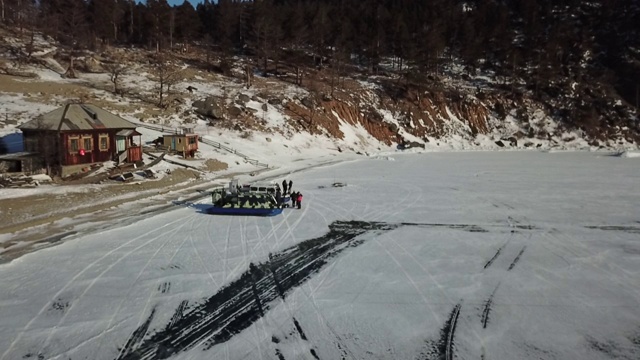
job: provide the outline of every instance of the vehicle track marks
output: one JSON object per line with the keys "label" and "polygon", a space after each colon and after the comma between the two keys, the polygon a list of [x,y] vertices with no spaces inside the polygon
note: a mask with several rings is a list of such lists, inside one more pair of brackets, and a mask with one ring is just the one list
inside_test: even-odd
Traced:
{"label": "vehicle track marks", "polygon": [[[305,333],[297,319],[294,317],[291,319],[293,319],[294,325],[301,339],[305,341],[309,341]],[[309,351],[310,353],[315,359],[320,360],[316,350],[314,348],[310,348]]]}
{"label": "vehicle track marks", "polygon": [[[193,250],[201,265],[204,271],[206,271],[213,284],[216,288],[219,288],[219,284],[215,279],[213,275],[209,270],[205,262],[197,248],[194,241],[192,235],[191,237],[190,235],[189,240],[192,246]],[[217,254],[218,254],[216,249],[214,248]]]}
{"label": "vehicle track marks", "polygon": [[188,300],[183,300],[178,306],[175,311],[168,325],[168,327],[170,327],[174,326],[177,321],[182,317],[188,305]]}
{"label": "vehicle track marks", "polygon": [[130,337],[125,345],[121,350],[116,360],[121,360],[125,354],[130,353],[135,350],[140,344],[147,332],[154,317],[156,310],[157,309],[153,308],[149,316],[144,323],[141,324],[133,333]]}
{"label": "vehicle track marks", "polygon": [[481,319],[483,327],[484,328],[486,328],[488,323],[490,311],[491,311],[491,307],[495,293],[496,293],[500,284],[498,284],[485,303]]}
{"label": "vehicle track marks", "polygon": [[439,345],[440,354],[443,355],[445,360],[452,360],[454,357],[454,338],[456,327],[460,312],[461,308],[461,304],[459,303],[454,306],[454,307],[444,327],[441,331],[441,337]]}
{"label": "vehicle track marks", "polygon": [[527,246],[525,245],[520,251],[516,257],[510,265],[508,269],[508,271],[512,270],[516,265],[520,259],[525,250]]}
{"label": "vehicle track marks", "polygon": [[233,218],[228,221],[227,234],[225,244],[224,252],[225,254],[223,260],[223,282],[226,282],[229,268],[228,266],[229,252],[229,247],[231,235],[231,231],[232,225],[234,218]]}
{"label": "vehicle track marks", "polygon": [[[0,356],[0,360],[4,360],[5,358],[13,348],[22,338],[26,332],[37,319],[49,308],[51,303],[61,296],[62,293],[82,275],[98,263],[119,250],[146,236],[161,231],[168,226],[172,225],[180,221],[184,221],[184,219],[180,219],[170,222],[151,231],[138,236],[128,241],[109,251],[102,256],[91,263],[81,270],[55,294],[54,294],[49,302],[43,306],[40,310],[27,324],[19,333],[2,355]],[[161,236],[160,235],[148,241],[138,248],[139,248],[155,240]],[[131,251],[134,252],[137,248]]]}
{"label": "vehicle track marks", "polygon": [[275,352],[276,357],[277,355],[278,360],[286,360],[282,353],[281,353],[279,349],[276,349]]}
{"label": "vehicle track marks", "polygon": [[121,359],[141,359],[145,358],[164,359],[192,348],[206,341],[205,349],[225,342],[253,324],[261,318],[261,311],[257,308],[255,299],[258,298],[263,313],[269,310],[275,300],[280,298],[269,267],[274,267],[282,288],[285,295],[301,285],[327,265],[330,260],[346,249],[364,242],[359,236],[372,231],[390,231],[399,225],[381,223],[350,221],[332,223],[329,232],[323,236],[305,241],[275,254],[268,263],[255,265],[251,271],[246,271],[237,279],[218,291],[215,295],[182,315],[179,319],[173,319],[173,324],[148,336],[136,350],[123,355]]}
{"label": "vehicle track marks", "polygon": [[[149,307],[152,300],[155,296],[154,292],[149,292],[149,295],[141,312],[138,323],[140,323],[147,311]],[[172,263],[173,260],[184,246],[186,242],[192,238],[191,233],[187,233],[190,235],[184,239],[173,253],[173,254],[167,261],[167,263]],[[188,223],[187,227],[192,225],[194,220],[193,220]],[[164,349],[159,349],[158,352],[165,351]],[[152,312],[155,308],[155,305],[152,309]],[[181,228],[186,225],[182,225]]]}
{"label": "vehicle track marks", "polygon": [[506,245],[507,244],[505,244],[500,247],[499,247],[494,255],[486,264],[485,262],[484,269],[486,269],[493,264],[492,263],[497,259],[503,249]]}
{"label": "vehicle track marks", "polygon": [[[82,300],[85,296],[106,273],[110,271],[119,263],[123,260],[149,244],[156,241],[159,237],[155,237],[127,253],[111,264],[97,276],[91,280],[90,284],[86,287],[78,297],[74,299],[64,314],[58,322],[56,326],[52,328],[42,346],[40,352],[47,348],[60,326],[64,323],[71,312]],[[158,248],[145,264],[133,283],[129,287],[127,294],[133,287],[133,286],[151,262],[167,244],[171,241],[172,237],[171,235],[177,232],[187,224],[182,224],[177,228],[170,231],[168,236],[164,234],[168,239],[160,246]],[[192,219],[196,217],[196,215],[192,215],[187,218]],[[191,224],[193,220],[188,223]]]}
{"label": "vehicle track marks", "polygon": [[469,232],[487,232],[489,231],[477,225],[473,224],[458,224],[450,223],[452,224],[438,223],[423,223],[401,222],[402,225],[416,226],[429,227],[444,227],[448,228],[461,230]]}
{"label": "vehicle track marks", "polygon": [[164,282],[158,285],[158,292],[164,294],[169,292],[171,288],[171,283],[169,282]]}
{"label": "vehicle track marks", "polygon": [[620,231],[624,232],[640,234],[640,228],[639,226],[617,225],[603,225],[599,226],[585,226],[586,228],[591,229],[596,229],[606,231]]}
{"label": "vehicle track marks", "polygon": [[[147,262],[144,267],[140,270],[136,278],[131,284],[124,295],[121,299],[111,317],[103,333],[113,328],[112,324],[119,313],[124,303],[128,297],[131,291],[144,272],[151,263],[151,262],[170,241],[175,233],[179,231],[185,225],[183,225],[168,233],[168,239],[163,245],[159,247],[153,255]],[[168,266],[161,267],[162,270],[173,269],[179,269],[182,268],[178,265],[172,264],[171,261],[168,261]],[[101,338],[96,348],[99,353],[102,346],[102,338]],[[190,217],[195,219],[195,216]]]}

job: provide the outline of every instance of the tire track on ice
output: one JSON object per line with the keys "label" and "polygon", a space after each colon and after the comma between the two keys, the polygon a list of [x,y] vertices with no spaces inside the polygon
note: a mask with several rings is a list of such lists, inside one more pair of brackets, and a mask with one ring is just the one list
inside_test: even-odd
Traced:
{"label": "tire track on ice", "polygon": [[[296,308],[296,304],[290,304],[286,300],[277,276],[275,269],[272,268],[271,270],[279,293],[281,296],[283,305],[296,325],[297,330],[303,334],[304,334],[301,330],[298,320],[294,317],[293,313],[298,311],[301,307],[301,306],[294,310],[292,308]],[[298,243],[298,240],[295,235],[294,231],[301,220],[305,217],[313,202],[314,196],[312,195],[310,199],[311,201],[307,205],[302,215],[298,217],[293,227],[286,220],[287,231],[282,237],[290,236],[293,243]],[[300,290],[310,299],[314,309],[319,318],[323,318],[323,324],[326,325],[326,320],[319,310],[315,301],[313,288],[310,294],[305,291],[304,286],[299,286]],[[340,259],[334,261],[330,266],[329,273],[335,268],[335,265]],[[319,359],[315,349],[310,349],[311,353],[314,358]],[[320,282],[320,284],[316,289],[326,280],[327,276],[325,275]],[[325,221],[325,224],[329,225],[323,215],[321,215]],[[320,213],[315,208],[314,209],[315,212]],[[337,336],[335,331],[332,332]],[[302,348],[301,354],[304,352]],[[303,340],[307,340],[304,337]]]}
{"label": "tire track on ice", "polygon": [[[145,315],[150,304],[156,293],[150,291],[148,296],[144,307],[139,316],[138,324],[140,324]],[[169,259],[167,263],[171,263],[175,257],[180,251],[184,246],[185,243],[193,236],[189,232],[189,237],[184,239],[180,245]],[[144,336],[144,335],[138,339],[133,345],[138,345]],[[120,359],[125,353],[121,351],[117,359]],[[152,309],[152,316],[155,311],[155,305]],[[189,225],[190,228],[193,224],[194,220],[192,220]],[[162,281],[162,279],[158,279],[158,283]],[[179,228],[180,230],[184,225]],[[135,329],[133,333],[135,335]],[[145,333],[146,335],[146,330]]]}
{"label": "tire track on ice", "polygon": [[228,222],[226,239],[224,253],[225,251],[225,254],[223,262],[223,282],[227,282],[227,271],[229,270],[228,263],[228,256],[229,258],[228,252],[231,233],[232,224],[236,218],[230,218]]}
{"label": "tire track on ice", "polygon": [[143,339],[147,332],[154,317],[156,310],[154,307],[151,312],[146,321],[135,329],[122,349],[116,360],[120,360],[123,353],[127,353],[133,351],[135,346]]}
{"label": "tire track on ice", "polygon": [[[221,264],[223,264],[224,260],[224,259],[221,253],[218,248],[215,244],[212,239],[213,238],[213,234],[211,230],[213,221],[210,220],[214,218],[212,217],[205,217],[207,223],[205,227],[204,228],[206,232],[206,236],[208,241],[216,255]],[[224,264],[223,266],[223,272],[224,270]],[[225,278],[223,276],[223,282]]]}
{"label": "tire track on ice", "polygon": [[489,316],[491,309],[492,302],[496,292],[497,292],[498,288],[501,284],[499,282],[498,284],[493,291],[485,303],[485,306],[484,306],[482,315],[481,320],[483,327],[483,329],[487,327]]}
{"label": "tire track on ice", "polygon": [[[607,265],[620,271],[626,276],[625,281],[620,281],[621,276],[612,272],[612,271],[600,266],[595,265],[591,262],[584,262],[583,265],[592,267],[601,271],[609,276],[611,281],[616,283],[626,289],[633,291],[638,298],[640,298],[640,288],[637,283],[635,274],[631,273],[620,266],[613,261],[607,263]],[[588,247],[571,236],[559,231],[558,231],[557,235],[550,233],[546,233],[546,238],[551,238],[557,240],[553,242],[549,241],[550,244],[557,247],[562,248],[571,253],[578,258],[584,257],[586,255],[579,255],[571,249],[567,248],[562,245],[565,242],[560,239],[560,235],[578,247],[590,258],[598,257],[597,255],[591,252]]]}
{"label": "tire track on ice", "polygon": [[191,244],[195,254],[199,260],[200,264],[201,264],[204,271],[206,271],[213,284],[217,288],[221,287],[220,286],[220,285],[215,279],[207,267],[206,264],[202,258],[193,240],[193,236],[189,236],[190,240],[189,240]]}
{"label": "tire track on ice", "polygon": [[[406,278],[430,311],[436,320],[440,318],[426,298],[425,294],[420,290],[415,281],[398,259],[391,254],[380,242],[376,237],[374,240],[386,253],[401,270]],[[449,299],[441,284],[435,279],[431,273],[420,264],[414,256],[403,247],[391,236],[387,235],[395,245],[401,248],[429,277],[435,284],[448,301],[452,303],[451,299]],[[422,198],[422,194],[420,191],[420,196],[416,197],[414,201],[410,204],[406,204],[401,210],[397,210],[394,214],[404,211],[412,206]],[[330,212],[340,215],[340,214],[331,208],[321,204],[320,206]],[[341,339],[330,326],[329,327],[336,337],[336,338]],[[327,277],[327,275],[316,288],[316,291],[318,289]],[[355,358],[351,352],[344,344],[342,344],[347,351]],[[384,211],[379,212],[380,217],[385,216]],[[316,311],[321,317],[322,315],[316,305]],[[360,217],[355,214],[351,214],[355,217]],[[411,224],[401,224],[404,225],[413,225]],[[358,294],[354,299],[360,295]],[[341,349],[343,349],[339,346],[337,347]]]}
{"label": "tire track on ice", "polygon": [[452,360],[455,358],[454,349],[455,343],[454,341],[457,324],[461,309],[461,303],[457,303],[452,310],[447,321],[440,332],[440,340],[434,345],[432,350],[436,354],[422,353],[421,355],[426,356],[433,359],[432,355],[436,355],[439,359]]}
{"label": "tire track on ice", "polygon": [[447,329],[444,355],[445,360],[453,360],[453,339],[456,332],[456,326],[458,323],[458,318],[460,315],[460,308],[462,308],[462,305],[458,303],[454,307],[448,322],[448,329],[445,327]]}
{"label": "tire track on ice", "polygon": [[[0,357],[0,360],[4,360],[5,358],[13,348],[17,342],[21,340],[25,333],[31,326],[36,319],[40,317],[63,292],[82,275],[96,264],[117,251],[138,240],[152,233],[160,231],[166,227],[183,220],[182,219],[178,219],[153,230],[148,233],[142,234],[111,250],[85,267],[84,269],[80,271],[40,309],[38,313],[31,319],[19,333],[17,337],[12,341],[10,345]],[[159,236],[146,242],[143,246],[157,239]],[[135,249],[131,251],[137,250]]]}
{"label": "tire track on ice", "polygon": [[267,263],[256,265],[251,275],[248,271],[200,305],[193,308],[173,324],[155,332],[147,337],[136,351],[124,355],[121,359],[141,359],[145,358],[163,359],[193,348],[206,341],[205,349],[226,342],[231,338],[250,326],[262,317],[256,306],[256,293],[264,313],[268,311],[275,300],[280,298],[275,282],[270,274],[269,267],[273,266],[280,275],[278,280],[285,295],[304,283],[312,276],[324,268],[329,260],[335,257],[346,249],[360,244],[367,240],[358,238],[368,232],[385,232],[396,228],[400,225],[351,221],[352,222],[336,222],[331,225],[328,233],[320,237],[301,242],[274,255]]}
{"label": "tire track on ice", "polygon": [[507,271],[509,271],[513,269],[519,261],[525,250],[526,250],[527,246],[525,245],[520,251],[516,257],[510,265]]}
{"label": "tire track on ice", "polygon": [[337,340],[336,347],[343,355],[349,355],[351,359],[356,359],[355,355],[351,351],[344,343],[342,337],[338,335],[337,331],[331,326],[320,310],[315,297],[315,293],[321,286],[328,277],[332,272],[336,265],[344,256],[332,263],[331,267],[323,272],[327,273],[320,281],[318,285],[315,289],[311,289],[310,293],[307,293],[303,286],[300,287],[301,291],[310,299],[310,303],[319,319],[319,322],[330,331]]}
{"label": "tire track on ice", "polygon": [[497,258],[499,256],[501,252],[508,243],[508,240],[507,243],[506,243],[499,247],[494,255],[491,259],[486,262],[483,268],[486,269],[493,264],[493,263]]}
{"label": "tire track on ice", "polygon": [[[144,267],[140,270],[138,274],[127,290],[126,294],[120,301],[116,309],[110,319],[106,329],[109,329],[111,325],[119,313],[124,303],[128,298],[131,291],[151,262],[157,255],[172,239],[172,235],[176,233],[181,230],[183,226],[181,226],[176,229],[170,233],[164,235],[169,235],[167,241],[163,245],[159,247],[150,259],[146,262]],[[98,350],[100,350],[102,346],[102,338],[97,347]],[[105,334],[104,329],[101,335]],[[195,215],[192,216],[195,218]]]}
{"label": "tire track on ice", "polygon": [[[293,310],[296,306],[295,302],[293,303],[285,300],[285,292],[280,283],[276,271],[273,267],[269,267],[278,292],[282,300],[282,304],[290,317],[297,323],[297,327],[301,327],[300,326],[293,314],[299,309]],[[311,207],[308,204],[300,217],[299,215],[292,228],[288,221],[288,217],[284,218],[284,222],[287,227],[287,231],[279,238],[274,232],[274,237],[276,240],[276,245],[281,243],[280,239],[290,236],[294,244],[299,243],[294,233],[294,230],[305,216]],[[301,354],[305,352],[300,343],[296,343]],[[313,355],[317,360],[318,358],[315,350],[311,349]],[[278,357],[284,357],[277,348]],[[270,263],[272,260],[272,255],[270,252],[269,257]],[[300,285],[300,289],[304,292],[304,287]],[[282,327],[281,325],[278,329]]]}
{"label": "tire track on ice", "polygon": [[[75,306],[80,303],[82,299],[104,275],[120,262],[131,255],[136,250],[137,250],[143,247],[138,247],[133,251],[124,256],[119,258],[115,263],[113,263],[102,272],[95,278],[91,282],[87,287],[71,304],[57,324],[50,332],[43,345],[40,349],[39,354],[45,349],[46,349],[57,330],[64,322]],[[158,248],[151,258],[149,258],[138,275],[135,281],[129,286],[128,293],[131,290],[139,278],[162,248],[172,241],[172,237],[168,236],[166,241]],[[171,231],[170,235],[172,235],[176,233],[186,225],[183,224],[176,229]],[[192,215],[188,218],[193,218],[197,215]]]}
{"label": "tire track on ice", "polygon": [[[417,186],[408,184],[407,183],[406,187],[412,187],[414,191],[407,191],[406,195],[401,201],[396,203],[392,203],[397,210],[390,213],[388,207],[373,211],[369,214],[365,214],[365,218],[369,218],[370,214],[379,214],[371,218],[372,221],[380,221],[382,218],[396,215],[402,213],[411,208],[417,203],[421,201],[424,196],[423,190]],[[406,202],[406,199],[412,198],[413,196],[413,200],[409,203]],[[395,183],[388,181],[394,185]],[[402,203],[402,206],[398,205]]]}

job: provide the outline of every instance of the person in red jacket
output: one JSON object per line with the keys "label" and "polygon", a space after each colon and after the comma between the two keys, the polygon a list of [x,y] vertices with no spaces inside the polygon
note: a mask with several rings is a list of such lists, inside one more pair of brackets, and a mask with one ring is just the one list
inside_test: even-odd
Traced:
{"label": "person in red jacket", "polygon": [[301,203],[303,196],[299,191],[297,194],[297,198],[296,200],[297,204],[297,208],[300,209],[301,207]]}

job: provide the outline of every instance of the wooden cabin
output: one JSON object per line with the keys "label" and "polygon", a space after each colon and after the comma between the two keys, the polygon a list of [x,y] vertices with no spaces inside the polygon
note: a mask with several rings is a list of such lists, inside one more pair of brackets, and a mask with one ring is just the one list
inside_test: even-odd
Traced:
{"label": "wooden cabin", "polygon": [[23,132],[24,150],[31,153],[37,153],[41,155],[49,173],[63,175],[79,171],[84,167],[97,163],[113,160],[119,163],[134,163],[142,161],[142,149],[141,134],[137,132],[134,124],[120,117],[92,104],[68,104],[17,127]]}
{"label": "wooden cabin", "polygon": [[184,158],[193,158],[195,155],[195,153],[198,149],[198,135],[191,133],[185,133],[183,134],[172,134],[163,136],[163,146],[171,151],[181,153]]}

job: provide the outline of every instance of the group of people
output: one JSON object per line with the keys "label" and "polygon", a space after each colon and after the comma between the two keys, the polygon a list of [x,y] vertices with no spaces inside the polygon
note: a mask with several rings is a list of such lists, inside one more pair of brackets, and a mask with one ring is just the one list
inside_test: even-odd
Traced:
{"label": "group of people", "polygon": [[290,195],[292,203],[292,207],[294,207],[295,208],[297,204],[297,208],[300,209],[303,196],[302,193],[298,192],[292,192]]}
{"label": "group of people", "polygon": [[301,192],[293,192],[292,189],[293,182],[290,179],[289,181],[283,180],[282,185],[282,193],[279,186],[277,188],[275,197],[277,202],[279,206],[288,207],[288,204],[283,204],[283,195],[289,194],[292,203],[291,207],[301,209],[301,204],[303,196]]}

